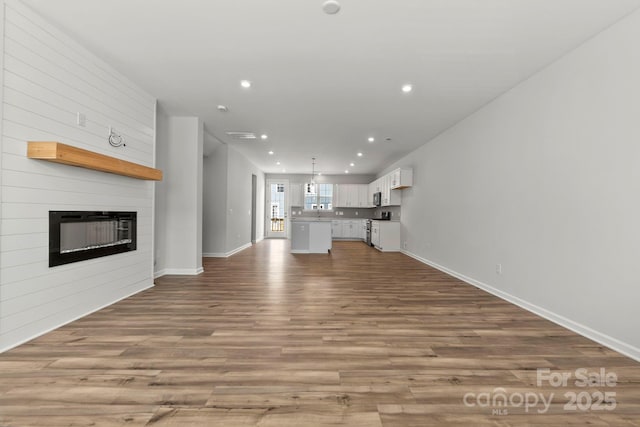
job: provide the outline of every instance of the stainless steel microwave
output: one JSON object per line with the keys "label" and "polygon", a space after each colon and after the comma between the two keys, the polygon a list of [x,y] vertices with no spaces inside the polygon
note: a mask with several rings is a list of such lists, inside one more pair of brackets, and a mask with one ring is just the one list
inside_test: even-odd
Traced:
{"label": "stainless steel microwave", "polygon": [[381,192],[377,192],[373,194],[373,205],[376,206],[380,206],[381,204]]}

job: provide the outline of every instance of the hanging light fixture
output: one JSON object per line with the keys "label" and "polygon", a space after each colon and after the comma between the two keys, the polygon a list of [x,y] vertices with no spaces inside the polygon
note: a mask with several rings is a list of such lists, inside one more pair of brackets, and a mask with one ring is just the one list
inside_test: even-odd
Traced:
{"label": "hanging light fixture", "polygon": [[310,181],[306,186],[306,194],[316,194],[315,187],[316,187],[315,178],[315,162],[316,158],[314,156],[312,159],[312,172]]}

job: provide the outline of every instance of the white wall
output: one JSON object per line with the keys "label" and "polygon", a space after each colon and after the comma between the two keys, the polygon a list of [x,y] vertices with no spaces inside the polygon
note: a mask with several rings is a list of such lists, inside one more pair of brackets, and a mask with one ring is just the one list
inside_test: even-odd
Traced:
{"label": "white wall", "polygon": [[265,177],[263,172],[236,150],[225,144],[205,159],[204,203],[205,207],[204,236],[204,255],[211,257],[224,257],[251,245],[251,217],[252,175],[257,175],[256,203],[257,207],[256,218],[257,223],[256,234],[256,241],[264,239],[264,211]]}
{"label": "white wall", "polygon": [[166,231],[168,226],[167,213],[167,196],[166,173],[169,162],[169,117],[159,104],[156,113],[156,167],[163,170],[164,180],[155,184],[155,210],[154,233],[154,276],[157,277],[163,275],[167,267],[166,255],[167,249],[167,235]]}
{"label": "white wall", "polygon": [[228,145],[222,145],[208,156],[204,158],[204,203],[203,236],[203,251],[205,255],[216,254],[225,254],[227,251],[226,228],[227,216],[226,212],[227,200],[227,185],[228,179],[227,172],[228,164],[227,159]]}
{"label": "white wall", "polygon": [[228,179],[227,212],[228,216],[227,225],[227,253],[251,243],[252,174],[257,175],[256,204],[256,242],[264,238],[264,210],[260,208],[264,205],[265,184],[264,173],[232,147],[228,149]]}
{"label": "white wall", "polygon": [[158,146],[157,150],[158,162],[164,169],[164,180],[157,185],[158,235],[155,275],[172,274],[181,274],[194,275],[202,272],[202,234],[203,124],[198,117],[174,117],[161,112],[157,117]]}
{"label": "white wall", "polygon": [[[463,277],[467,280],[638,359],[640,355],[640,312],[638,308],[640,267],[640,88],[640,13],[636,13],[590,41],[390,167],[414,166],[414,187],[403,192],[402,225],[408,253]],[[496,274],[496,264],[502,264],[503,274]]]}
{"label": "white wall", "polygon": [[[154,132],[155,100],[102,61],[15,1],[7,0],[3,22],[3,78],[4,82],[1,150],[2,158],[0,245],[0,352],[152,285],[153,183],[115,175],[26,158],[26,140],[56,141],[154,167]],[[48,267],[48,210],[132,210],[138,212],[138,242],[136,251],[52,268]],[[113,148],[107,143],[107,130],[110,125],[125,137],[127,147]],[[76,126],[76,112],[86,113],[87,127]]]}

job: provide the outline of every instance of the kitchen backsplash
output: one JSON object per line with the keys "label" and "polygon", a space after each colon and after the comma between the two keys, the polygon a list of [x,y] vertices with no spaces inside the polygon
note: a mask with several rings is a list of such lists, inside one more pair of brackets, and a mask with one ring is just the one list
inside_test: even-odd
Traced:
{"label": "kitchen backsplash", "polygon": [[383,212],[391,212],[391,220],[400,220],[401,207],[397,206],[391,207],[367,208],[337,208],[332,211],[305,211],[300,207],[291,207],[291,217],[316,217],[342,219],[370,219],[381,218]]}
{"label": "kitchen backsplash", "polygon": [[374,209],[370,209],[373,211],[371,218],[378,218],[378,219],[382,216],[382,212],[390,212],[391,214],[391,220],[400,220],[401,214],[401,207],[399,206],[388,206],[386,207],[379,207]]}

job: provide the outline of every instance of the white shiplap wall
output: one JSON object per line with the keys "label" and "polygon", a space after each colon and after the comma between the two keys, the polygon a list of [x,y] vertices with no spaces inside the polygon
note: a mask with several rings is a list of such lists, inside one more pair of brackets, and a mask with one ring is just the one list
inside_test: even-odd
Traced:
{"label": "white shiplap wall", "polygon": [[[58,141],[149,166],[154,166],[155,130],[155,99],[129,81],[109,66],[17,1],[5,0],[4,4],[3,77],[0,200],[0,352],[152,285],[153,241],[153,183],[129,178],[26,158],[26,140]],[[52,268],[48,267],[48,210],[118,210],[138,212],[138,243],[136,251]],[[126,138],[126,148],[113,148],[106,141],[109,125]],[[85,113],[87,120],[87,127],[76,126],[77,112]]]}

